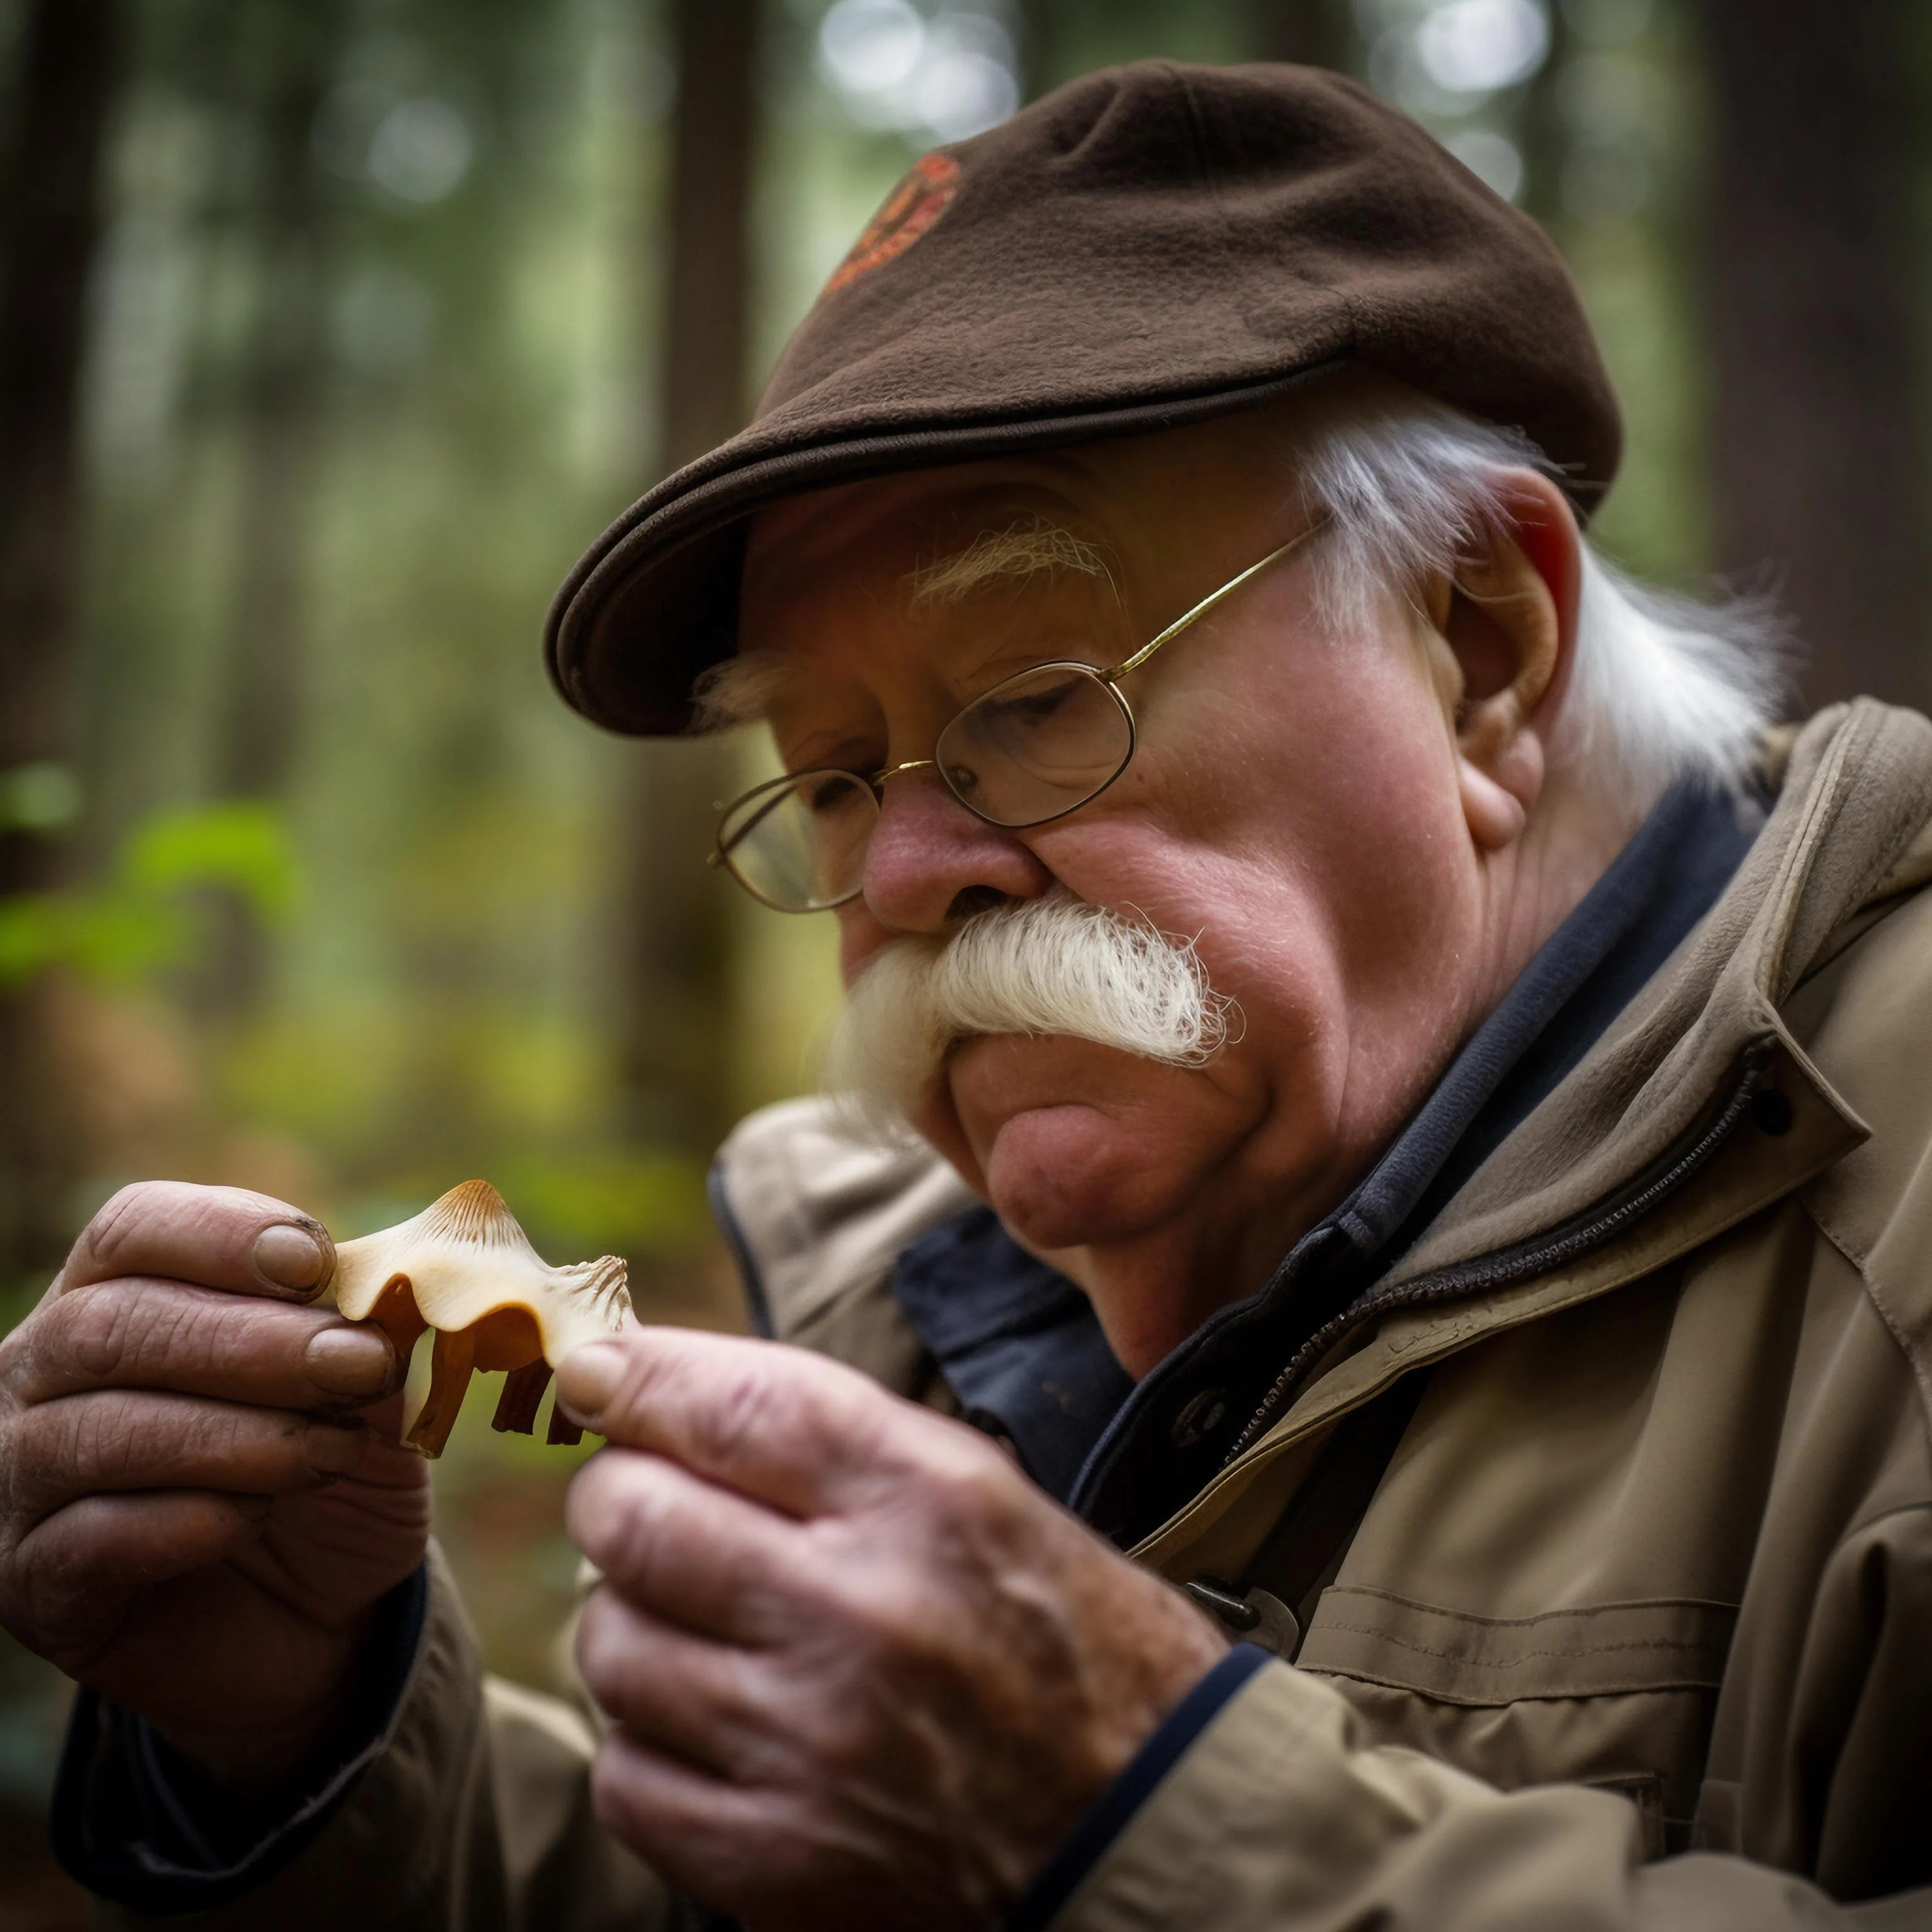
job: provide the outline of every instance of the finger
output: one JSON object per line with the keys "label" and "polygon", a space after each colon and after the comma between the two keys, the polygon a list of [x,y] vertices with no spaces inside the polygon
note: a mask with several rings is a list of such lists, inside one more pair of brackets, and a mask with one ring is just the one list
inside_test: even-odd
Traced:
{"label": "finger", "polygon": [[88,1496],[48,1516],[28,1532],[14,1552],[9,1621],[35,1637],[35,1647],[65,1664],[92,1654],[117,1629],[130,1593],[225,1559],[258,1537],[272,1506],[268,1498],[205,1492],[159,1492]]}
{"label": "finger", "polygon": [[90,1388],[158,1388],[282,1408],[307,1408],[380,1398],[398,1384],[404,1370],[387,1336],[372,1325],[348,1323],[332,1312],[152,1279],[120,1279],[69,1292],[40,1310],[17,1337],[21,1359],[10,1380],[16,1394],[29,1405]]}
{"label": "finger", "polygon": [[634,1736],[722,1776],[740,1781],[780,1781],[799,1770],[796,1732],[774,1708],[775,1688],[760,1656],[675,1628],[644,1612],[605,1585],[592,1594],[579,1618],[574,1650],[585,1687],[599,1708]]}
{"label": "finger", "polygon": [[193,1489],[268,1496],[302,1490],[356,1472],[375,1439],[362,1423],[307,1418],[280,1411],[146,1390],[105,1390],[62,1397],[23,1412],[11,1433],[9,1485],[16,1504],[36,1520],[80,1498],[100,1492]]}
{"label": "finger", "polygon": [[57,1285],[64,1292],[122,1276],[160,1276],[232,1292],[308,1301],[320,1292],[334,1269],[333,1244],[321,1222],[283,1202],[245,1190],[153,1180],[123,1188],[99,1211],[76,1242]]}
{"label": "finger", "polygon": [[870,1496],[931,1448],[938,1418],[891,1396],[859,1372],[801,1348],[688,1330],[643,1328],[572,1351],[558,1369],[558,1396],[586,1426],[625,1446],[658,1451],[704,1476],[803,1516],[836,1510]]}
{"label": "finger", "polygon": [[784,1897],[800,1864],[783,1824],[792,1807],[788,1800],[764,1788],[740,1786],[620,1732],[605,1738],[592,1768],[592,1805],[598,1820],[678,1889],[716,1910],[739,1910],[758,1895]]}
{"label": "finger", "polygon": [[739,1644],[775,1644],[797,1627],[804,1602],[815,1593],[808,1550],[795,1522],[729,1490],[722,1490],[662,1457],[614,1448],[595,1457],[578,1473],[566,1498],[566,1525],[572,1540],[625,1597],[659,1618]]}

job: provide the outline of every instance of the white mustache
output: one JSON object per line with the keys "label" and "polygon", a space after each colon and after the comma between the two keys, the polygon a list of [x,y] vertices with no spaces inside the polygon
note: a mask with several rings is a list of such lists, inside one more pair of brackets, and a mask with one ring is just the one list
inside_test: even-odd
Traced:
{"label": "white mustache", "polygon": [[1038,899],[1016,902],[974,917],[949,938],[906,937],[881,950],[850,991],[826,1056],[826,1086],[855,1100],[862,1114],[882,1127],[902,1119],[941,1071],[947,1053],[958,1040],[976,1035],[1009,1034],[1078,1038],[1169,1066],[1202,1066],[1228,1040],[1239,1008],[1212,987],[1192,940],[1175,940],[1145,922],[1088,904],[1058,886]]}

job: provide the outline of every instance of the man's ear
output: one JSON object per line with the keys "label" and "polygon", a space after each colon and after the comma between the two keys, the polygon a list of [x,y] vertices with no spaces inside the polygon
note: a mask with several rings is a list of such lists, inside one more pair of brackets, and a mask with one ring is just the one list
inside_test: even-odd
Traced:
{"label": "man's ear", "polygon": [[1580,538],[1574,518],[1559,488],[1537,472],[1507,472],[1498,507],[1502,520],[1460,563],[1455,580],[1436,579],[1428,587],[1425,610],[1450,661],[1440,668],[1451,713],[1464,811],[1472,838],[1485,850],[1502,850],[1519,836],[1544,782],[1548,720],[1573,650],[1580,579]]}

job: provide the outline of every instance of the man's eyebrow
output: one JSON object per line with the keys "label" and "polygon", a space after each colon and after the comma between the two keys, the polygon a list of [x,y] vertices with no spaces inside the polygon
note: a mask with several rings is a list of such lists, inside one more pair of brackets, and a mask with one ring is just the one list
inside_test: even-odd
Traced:
{"label": "man's eyebrow", "polygon": [[1042,517],[1029,515],[1000,530],[983,532],[962,550],[920,563],[905,579],[913,610],[959,602],[997,581],[1069,571],[1106,578],[1112,574],[1099,549],[1073,531]]}
{"label": "man's eyebrow", "polygon": [[[962,602],[994,583],[1068,572],[1111,580],[1112,572],[1100,550],[1071,530],[1037,514],[1028,514],[1002,528],[982,532],[963,549],[921,562],[904,580],[914,610]],[[718,733],[766,720],[781,691],[797,672],[772,654],[751,651],[728,658],[704,672],[693,688],[694,728],[700,733]]]}
{"label": "man's eyebrow", "polygon": [[766,720],[781,686],[788,680],[788,668],[770,655],[754,652],[733,656],[710,668],[699,677],[693,689],[694,729],[701,734],[718,733]]}

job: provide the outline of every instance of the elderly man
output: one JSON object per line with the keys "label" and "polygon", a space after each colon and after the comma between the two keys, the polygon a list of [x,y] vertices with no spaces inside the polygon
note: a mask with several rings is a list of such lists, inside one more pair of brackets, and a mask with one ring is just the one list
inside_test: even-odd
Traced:
{"label": "elderly man", "polygon": [[427,1539],[422,1468],[400,1448],[387,1343],[308,1305],[332,1264],[316,1222],[257,1197],[154,1185],[118,1197],[4,1355],[6,1622],[83,1684],[57,1806],[62,1851],[122,1922],[193,1910],[212,1925],[934,1927],[1900,1926],[1932,1922],[1932,1660],[1931,1268],[1932,728],[1867,703],[1774,734],[1769,658],[1750,623],[1637,593],[1593,556],[1580,530],[1616,464],[1616,411],[1574,294],[1547,243],[1406,124],[1347,84],[1297,70],[1143,67],[1091,76],[912,171],[807,317],[752,429],[655,491],[599,542],[559,599],[551,662],[571,702],[620,730],[760,721],[784,772],[726,812],[716,857],[772,907],[837,918],[850,1000],[833,1056],[843,1100],[775,1109],[727,1144],[718,1192],[764,1342],[638,1330],[568,1358],[561,1395],[612,1446],[577,1480],[569,1526],[600,1572],[576,1646],[602,1737],[562,1706],[489,1683]]}

